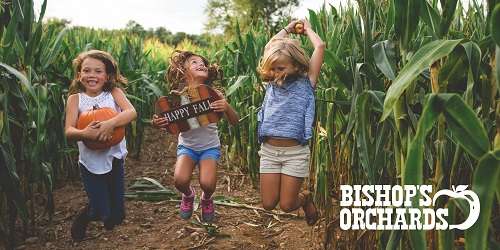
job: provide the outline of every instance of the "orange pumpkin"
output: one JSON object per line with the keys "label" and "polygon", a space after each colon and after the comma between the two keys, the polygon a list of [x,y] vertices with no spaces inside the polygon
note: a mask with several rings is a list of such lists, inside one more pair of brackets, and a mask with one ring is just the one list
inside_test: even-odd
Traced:
{"label": "orange pumpkin", "polygon": [[[99,108],[93,107],[95,109],[84,112],[80,114],[78,119],[77,126],[78,129],[83,129],[87,127],[92,121],[103,121],[108,120],[114,117],[118,114],[114,109],[106,107],[104,108]],[[104,142],[99,141],[95,140],[83,140],[84,144],[89,148],[95,150],[100,150],[109,148],[121,142],[124,137],[125,133],[125,127],[119,127],[114,129],[114,132],[112,136],[112,139]]]}

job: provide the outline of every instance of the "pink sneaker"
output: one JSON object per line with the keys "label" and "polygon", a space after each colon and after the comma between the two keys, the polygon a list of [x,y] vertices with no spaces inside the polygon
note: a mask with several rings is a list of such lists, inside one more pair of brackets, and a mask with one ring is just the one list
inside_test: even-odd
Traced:
{"label": "pink sneaker", "polygon": [[212,197],[208,199],[204,199],[204,194],[202,194],[202,198],[200,203],[202,210],[202,220],[206,222],[211,222],[213,221],[215,212],[214,211],[214,205]]}
{"label": "pink sneaker", "polygon": [[182,219],[189,219],[192,215],[193,211],[193,207],[195,195],[195,191],[193,187],[190,187],[191,193],[191,195],[190,196],[186,196],[183,194],[182,193],[182,198],[180,206],[180,215]]}

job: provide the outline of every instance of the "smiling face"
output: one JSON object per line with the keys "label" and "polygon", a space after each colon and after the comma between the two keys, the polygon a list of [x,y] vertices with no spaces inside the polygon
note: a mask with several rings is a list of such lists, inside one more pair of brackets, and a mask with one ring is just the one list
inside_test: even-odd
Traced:
{"label": "smiling face", "polygon": [[278,84],[280,84],[288,77],[297,74],[298,70],[298,68],[293,64],[292,59],[286,56],[281,56],[278,58],[270,65],[269,70],[270,73]]}
{"label": "smiling face", "polygon": [[184,64],[184,68],[186,69],[186,81],[188,85],[194,85],[203,84],[208,77],[208,69],[204,61],[201,57],[195,55],[190,57],[186,60]]}
{"label": "smiling face", "polygon": [[103,90],[104,86],[109,79],[106,70],[105,64],[100,60],[88,57],[83,60],[80,71],[78,74],[78,78],[85,90],[85,93],[90,96],[96,96],[100,94]]}

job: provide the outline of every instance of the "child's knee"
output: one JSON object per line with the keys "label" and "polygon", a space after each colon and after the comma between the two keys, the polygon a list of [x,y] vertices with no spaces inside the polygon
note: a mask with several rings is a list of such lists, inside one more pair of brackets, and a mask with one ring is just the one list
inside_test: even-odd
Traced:
{"label": "child's knee", "polygon": [[183,189],[188,187],[190,183],[190,178],[187,178],[176,176],[174,178],[174,183],[175,187],[179,189]]}
{"label": "child's knee", "polygon": [[288,213],[289,212],[291,212],[297,209],[297,205],[295,201],[294,202],[288,201],[280,201],[280,206],[281,210]]}
{"label": "child's knee", "polygon": [[200,188],[206,193],[212,193],[214,192],[216,187],[216,183],[211,181],[206,181],[200,180]]}
{"label": "child's knee", "polygon": [[275,209],[276,205],[277,205],[278,201],[264,201],[263,200],[262,205],[264,209],[269,211]]}
{"label": "child's knee", "polygon": [[264,204],[263,202],[263,207],[264,209],[269,211],[273,210],[276,206],[275,204]]}

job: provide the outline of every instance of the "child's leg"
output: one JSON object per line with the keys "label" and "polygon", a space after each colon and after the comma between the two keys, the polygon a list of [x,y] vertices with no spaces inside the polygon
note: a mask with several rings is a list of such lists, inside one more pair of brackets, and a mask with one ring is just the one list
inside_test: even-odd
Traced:
{"label": "child's leg", "polygon": [[200,152],[200,163],[199,161],[200,169],[200,174],[199,178],[200,186],[204,193],[204,197],[201,197],[206,199],[210,198],[215,191],[216,185],[216,174],[217,174],[216,170],[217,162],[220,158],[220,148],[211,148]]}
{"label": "child's leg", "polygon": [[216,177],[217,172],[216,170],[217,162],[220,158],[220,148],[211,148],[200,152],[200,186],[203,191],[200,203],[202,211],[202,221],[210,222],[214,219],[215,211],[213,200],[211,197],[215,191],[216,187]]}
{"label": "child's leg", "polygon": [[281,179],[282,163],[278,156],[280,154],[276,147],[271,146],[267,143],[263,143],[259,151],[260,159],[260,189],[262,204],[264,209],[269,210],[273,210],[279,202],[280,196],[280,187]]}
{"label": "child's leg", "polygon": [[280,196],[280,190],[281,174],[277,173],[260,173],[260,189],[262,204],[263,208],[267,210],[273,210],[279,202]]}
{"label": "child's leg", "polygon": [[80,165],[84,187],[88,197],[89,201],[88,215],[90,219],[95,220],[101,219],[103,221],[109,218],[110,214],[110,205],[108,185],[107,181],[109,173],[100,175],[91,173],[82,165]]}
{"label": "child's leg", "polygon": [[87,194],[89,202],[86,208],[79,213],[72,224],[71,231],[71,235],[73,239],[79,241],[85,238],[88,221],[100,219],[103,221],[109,220],[110,216],[110,203],[108,185],[109,173],[100,175],[91,173],[81,164],[79,164],[81,175],[85,190]]}
{"label": "child's leg", "polygon": [[200,160],[200,172],[199,181],[201,189],[203,190],[204,195],[205,196],[201,198],[209,199],[215,191],[216,185],[216,168],[217,164],[216,160],[208,158],[209,159],[206,159]]}
{"label": "child's leg", "polygon": [[113,159],[113,167],[111,172],[109,185],[111,206],[111,221],[109,221],[113,224],[109,226],[113,227],[112,226],[121,224],[125,217],[124,198],[124,159]]}
{"label": "child's leg", "polygon": [[188,196],[191,195],[190,182],[192,175],[193,169],[195,165],[195,162],[190,156],[186,155],[178,155],[176,163],[176,165],[174,173],[174,184],[177,189],[184,194]]}
{"label": "child's leg", "polygon": [[304,179],[309,175],[309,156],[310,154],[308,146],[296,146],[287,148],[282,156],[283,162],[281,181],[280,208],[281,207],[283,211],[289,212],[302,207],[305,213],[305,217],[308,224],[312,225],[317,221],[318,215],[316,208],[313,202],[311,194],[307,191],[299,193]]}
{"label": "child's leg", "polygon": [[285,212],[290,212],[295,210],[299,208],[303,205],[304,201],[302,196],[298,196],[301,189],[303,181],[303,178],[291,176],[285,174],[281,174],[280,197],[279,196],[280,204],[280,208]]}
{"label": "child's leg", "polygon": [[179,144],[177,152],[177,160],[174,175],[174,183],[176,187],[182,194],[182,198],[180,206],[180,214],[181,218],[186,219],[190,218],[194,209],[194,204],[195,194],[194,189],[190,186],[190,182],[192,175],[193,169],[195,165],[198,160],[198,156],[195,151]]}

